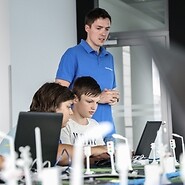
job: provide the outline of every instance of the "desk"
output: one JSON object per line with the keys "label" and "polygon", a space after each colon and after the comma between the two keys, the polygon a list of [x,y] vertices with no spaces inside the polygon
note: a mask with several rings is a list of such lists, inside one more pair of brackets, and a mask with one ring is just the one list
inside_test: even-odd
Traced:
{"label": "desk", "polygon": [[[84,185],[95,185],[93,184],[102,185],[119,185],[119,176],[106,176],[102,177],[94,178],[89,178],[84,180]],[[143,185],[144,183],[144,179],[143,177],[139,178],[132,178],[130,176],[129,181],[129,185]],[[171,178],[169,180],[173,183],[170,185],[183,185],[183,183],[181,181],[179,176],[176,176],[175,176],[176,174],[170,174],[171,176]],[[100,174],[102,173],[111,174],[111,169],[109,168],[92,168],[91,170],[95,172],[96,173]],[[69,185],[70,183],[69,179],[65,180],[63,178],[62,183],[62,185]],[[141,166],[137,166],[139,167],[134,167],[134,170],[140,169],[144,168]],[[33,185],[41,185],[41,183],[39,182],[34,182]]]}
{"label": "desk", "polygon": [[[90,185],[94,184],[101,185],[119,185],[119,178],[118,176],[110,177],[106,176],[108,177],[103,177],[93,178],[85,179],[84,181],[84,185]],[[129,185],[143,185],[144,183],[144,179],[143,177],[139,177],[137,178],[129,178]],[[91,170],[98,174],[103,173],[111,174],[111,169],[109,168],[92,168]],[[173,183],[170,185],[183,185],[183,183],[181,181],[179,176],[173,176],[175,177],[170,176],[173,178],[168,179]],[[141,170],[145,168],[142,166],[136,166],[135,165],[134,170]],[[63,185],[69,185],[69,180],[64,180],[62,181]],[[176,175],[175,173],[174,175]]]}

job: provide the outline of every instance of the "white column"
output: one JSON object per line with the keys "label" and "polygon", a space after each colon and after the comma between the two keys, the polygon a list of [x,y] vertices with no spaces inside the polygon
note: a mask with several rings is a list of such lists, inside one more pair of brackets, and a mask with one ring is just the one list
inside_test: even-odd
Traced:
{"label": "white column", "polygon": [[0,88],[0,130],[4,132],[8,132],[10,125],[11,118],[10,117],[11,112],[10,109],[10,62],[10,36],[9,29],[10,25],[9,16],[9,1],[7,0],[0,0],[0,22],[1,26],[0,31]]}

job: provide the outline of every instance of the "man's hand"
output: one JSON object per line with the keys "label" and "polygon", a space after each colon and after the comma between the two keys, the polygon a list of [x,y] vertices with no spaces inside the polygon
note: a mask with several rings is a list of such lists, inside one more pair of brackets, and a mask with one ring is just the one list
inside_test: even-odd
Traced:
{"label": "man's hand", "polygon": [[107,103],[110,105],[115,105],[118,101],[119,103],[119,91],[115,90],[111,90],[105,89],[106,90],[102,91],[100,98],[99,104],[100,103],[104,104]]}

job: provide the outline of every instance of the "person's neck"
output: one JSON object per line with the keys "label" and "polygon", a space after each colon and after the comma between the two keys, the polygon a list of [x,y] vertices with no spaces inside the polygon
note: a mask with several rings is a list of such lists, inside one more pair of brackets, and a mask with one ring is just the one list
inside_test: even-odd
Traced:
{"label": "person's neck", "polygon": [[80,115],[76,115],[74,113],[71,117],[71,119],[81,125],[87,125],[88,123],[88,122],[87,118],[81,117]]}
{"label": "person's neck", "polygon": [[98,53],[100,53],[100,46],[96,46],[91,42],[87,39],[86,40],[86,41],[92,49]]}

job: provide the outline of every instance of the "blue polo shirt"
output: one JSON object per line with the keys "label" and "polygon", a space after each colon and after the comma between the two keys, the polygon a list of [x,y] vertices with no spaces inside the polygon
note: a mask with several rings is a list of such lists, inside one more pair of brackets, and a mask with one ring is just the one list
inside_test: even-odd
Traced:
{"label": "blue polo shirt", "polygon": [[[68,49],[63,55],[59,64],[58,71],[57,69],[56,79],[61,79],[70,82],[70,88],[72,88],[74,82],[77,77],[86,76],[90,76],[94,78],[100,86],[102,91],[105,89],[112,89],[116,87],[115,76],[113,56],[107,51],[102,47],[100,48],[100,52],[99,54],[91,48],[85,40],[81,40],[80,44]],[[112,116],[112,112],[111,107],[109,104],[99,104],[97,110],[93,116],[93,118],[99,122],[104,121],[108,121],[112,123],[113,125],[113,129],[111,133],[108,134],[110,135],[115,132],[115,128]]]}

